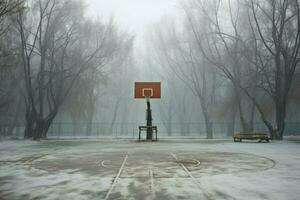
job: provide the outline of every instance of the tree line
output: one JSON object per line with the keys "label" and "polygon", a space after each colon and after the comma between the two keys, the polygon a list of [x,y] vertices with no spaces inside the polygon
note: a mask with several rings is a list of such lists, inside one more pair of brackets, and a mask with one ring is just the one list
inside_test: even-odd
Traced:
{"label": "tree line", "polygon": [[[170,81],[176,75],[190,90],[198,100],[206,128],[207,138],[213,138],[213,121],[218,118],[216,110],[219,105],[223,105],[223,109],[229,109],[227,117],[234,121],[237,114],[244,132],[253,131],[255,118],[263,122],[273,139],[282,139],[284,130],[288,106],[299,89],[299,65],[300,57],[299,53],[300,43],[300,2],[296,0],[215,0],[211,1],[199,0],[182,1],[180,7],[182,14],[177,18],[165,20],[153,27],[150,35],[150,39],[156,52],[155,58],[163,67],[166,73],[170,73]],[[230,103],[226,104],[224,100],[230,98]]]}
{"label": "tree line", "polygon": [[80,105],[86,110],[80,114],[88,116],[90,122],[92,122],[96,103],[97,87],[105,82],[109,72],[116,66],[120,66],[120,62],[124,62],[129,56],[132,49],[134,37],[118,28],[112,19],[108,20],[85,18],[86,12],[84,2],[79,0],[40,0],[36,1],[5,0],[0,3],[0,17],[1,29],[0,38],[1,48],[0,54],[1,86],[0,100],[2,123],[8,122],[13,130],[16,121],[25,121],[24,137],[36,139],[46,138],[49,128],[61,109],[73,106],[70,110],[75,110],[77,100],[86,106]]}
{"label": "tree line", "polygon": [[88,136],[93,135],[93,125],[94,121],[108,124],[105,131],[112,134],[117,124],[124,131],[127,123],[144,120],[144,109],[133,100],[131,83],[144,77],[161,81],[163,88],[163,98],[154,105],[155,113],[155,123],[161,123],[169,136],[178,131],[184,136],[188,136],[197,127],[202,133],[202,121],[207,138],[213,138],[215,129],[223,122],[227,127],[227,136],[232,135],[240,126],[245,133],[255,131],[257,122],[263,123],[273,139],[282,139],[287,119],[299,121],[300,89],[299,49],[300,45],[300,2],[296,0],[214,0],[210,1],[200,0],[178,1],[178,16],[163,17],[161,21],[150,27],[147,32],[148,43],[143,43],[138,46],[134,46],[135,37],[117,26],[113,19],[94,19],[87,17],[86,7],[83,0],[2,0],[0,6],[0,135],[9,135],[22,124],[25,138],[39,139],[46,138],[50,127],[55,122],[71,121],[73,137],[83,128],[80,122],[84,122],[84,135]]}

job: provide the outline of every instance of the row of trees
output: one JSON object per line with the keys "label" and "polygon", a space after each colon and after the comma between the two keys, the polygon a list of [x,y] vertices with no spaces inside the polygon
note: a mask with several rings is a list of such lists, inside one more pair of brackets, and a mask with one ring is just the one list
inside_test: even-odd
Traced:
{"label": "row of trees", "polygon": [[[127,59],[131,52],[134,38],[125,32],[119,31],[112,19],[108,21],[100,20],[93,20],[85,17],[85,6],[81,0],[63,0],[13,1],[2,1],[0,10],[1,34],[1,90],[0,105],[7,108],[7,113],[14,113],[16,119],[23,114],[26,123],[24,137],[38,139],[47,137],[47,133],[51,124],[61,110],[69,110],[72,116],[80,115],[88,118],[90,124],[93,120],[96,102],[100,95],[98,88],[104,85],[114,67],[120,67],[120,63]],[[8,107],[12,105],[17,110]],[[7,118],[3,112],[1,116]],[[12,125],[12,118],[9,118]]]}
{"label": "row of trees", "polygon": [[[156,59],[164,66],[169,67],[164,71],[170,71],[178,77],[193,93],[198,100],[206,126],[207,138],[212,138],[213,128],[213,120],[218,117],[216,110],[219,104],[228,109],[229,113],[228,118],[234,120],[237,113],[244,131],[252,131],[256,114],[267,127],[273,139],[282,139],[285,126],[286,112],[291,95],[290,90],[294,87],[299,88],[294,82],[300,59],[299,51],[300,43],[300,2],[296,0],[267,1],[263,0],[215,0],[211,1],[197,0],[193,0],[181,4],[184,15],[183,20],[162,22],[163,24],[157,26],[151,36],[151,40],[157,53]],[[222,99],[229,99],[230,106]]]}
{"label": "row of trees", "polygon": [[118,29],[113,20],[93,20],[86,17],[83,0],[3,0],[0,5],[0,136],[3,131],[1,127],[5,127],[5,132],[9,134],[21,123],[25,128],[24,138],[46,138],[49,128],[53,123],[61,125],[58,130],[70,129],[64,122],[71,122],[73,136],[84,135],[89,136],[95,134],[95,122],[103,122],[105,127],[101,131],[112,135],[117,126],[123,130],[131,121],[130,132],[134,131],[133,124],[144,122],[144,104],[133,100],[132,89],[134,80],[160,80],[163,84],[163,98],[153,104],[154,116],[154,123],[163,125],[168,135],[179,133],[184,136],[206,133],[207,138],[212,138],[217,129],[225,124],[229,135],[238,130],[249,131],[257,130],[257,122],[264,123],[274,139],[281,139],[284,131],[286,119],[298,119],[300,74],[299,63],[299,27],[300,21],[299,2],[295,0],[266,1],[262,0],[190,0],[181,3],[180,18],[164,17],[161,23],[149,28],[149,42],[141,47],[137,46],[138,51],[133,52],[134,37]]}

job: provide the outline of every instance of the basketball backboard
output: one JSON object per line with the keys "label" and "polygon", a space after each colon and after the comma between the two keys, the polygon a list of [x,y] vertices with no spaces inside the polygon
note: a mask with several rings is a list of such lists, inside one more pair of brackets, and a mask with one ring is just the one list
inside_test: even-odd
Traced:
{"label": "basketball backboard", "polygon": [[161,82],[135,82],[135,86],[134,95],[135,98],[161,98]]}

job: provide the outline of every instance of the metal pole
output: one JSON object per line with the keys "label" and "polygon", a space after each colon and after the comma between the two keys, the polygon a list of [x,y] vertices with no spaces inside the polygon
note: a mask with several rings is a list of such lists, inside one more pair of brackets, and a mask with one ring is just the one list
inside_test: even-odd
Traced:
{"label": "metal pole", "polygon": [[[147,98],[147,106],[146,117],[147,115],[146,121],[146,125],[148,126],[152,126],[152,116],[151,109],[150,98]],[[147,135],[146,139],[148,140],[152,140],[152,135],[153,133],[152,128],[147,128]]]}

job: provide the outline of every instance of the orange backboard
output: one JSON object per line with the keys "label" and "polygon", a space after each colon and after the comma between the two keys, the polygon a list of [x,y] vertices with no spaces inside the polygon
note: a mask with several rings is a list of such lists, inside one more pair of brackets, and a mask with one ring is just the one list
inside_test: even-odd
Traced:
{"label": "orange backboard", "polygon": [[153,98],[161,98],[161,82],[135,82],[134,91],[134,97],[137,98],[148,98],[146,97]]}

